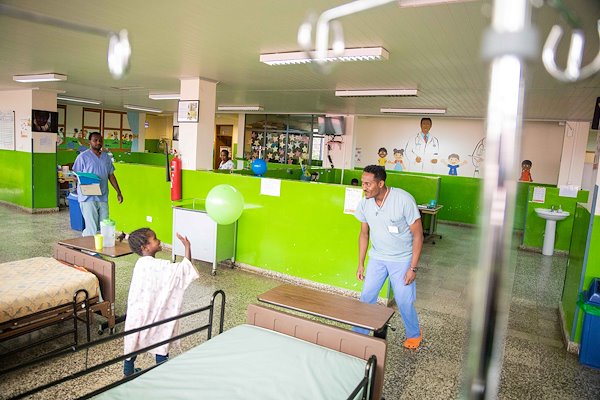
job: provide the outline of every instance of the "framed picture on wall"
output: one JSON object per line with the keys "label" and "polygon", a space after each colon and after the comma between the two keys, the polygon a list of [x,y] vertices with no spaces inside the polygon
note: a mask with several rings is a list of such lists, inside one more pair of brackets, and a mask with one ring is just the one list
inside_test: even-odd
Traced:
{"label": "framed picture on wall", "polygon": [[180,100],[178,104],[178,122],[193,122],[197,123],[199,120],[199,100]]}
{"label": "framed picture on wall", "polygon": [[179,139],[179,126],[173,126],[173,141],[178,141]]}
{"label": "framed picture on wall", "polygon": [[33,132],[49,132],[58,133],[58,112],[53,112],[41,110],[32,110],[32,121],[31,128]]}

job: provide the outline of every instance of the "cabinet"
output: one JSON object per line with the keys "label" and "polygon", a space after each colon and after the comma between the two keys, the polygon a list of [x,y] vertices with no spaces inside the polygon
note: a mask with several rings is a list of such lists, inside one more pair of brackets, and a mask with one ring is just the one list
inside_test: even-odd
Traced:
{"label": "cabinet", "polygon": [[174,260],[176,256],[185,256],[185,248],[176,236],[176,233],[187,236],[190,241],[193,259],[212,263],[212,269],[211,274],[215,276],[218,263],[225,260],[230,260],[233,268],[235,259],[237,228],[237,222],[229,225],[220,225],[210,218],[205,211],[192,208],[179,207],[173,207],[173,227],[172,250],[172,259]]}

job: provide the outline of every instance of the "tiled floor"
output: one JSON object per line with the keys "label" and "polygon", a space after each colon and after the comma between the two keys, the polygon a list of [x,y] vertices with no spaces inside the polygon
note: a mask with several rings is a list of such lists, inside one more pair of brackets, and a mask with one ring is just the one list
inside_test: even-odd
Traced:
{"label": "tiled floor", "polygon": [[[403,331],[397,316],[391,321],[398,329],[388,335],[389,349],[384,392],[386,399],[452,399],[460,397],[460,387],[468,334],[468,306],[470,299],[470,276],[477,261],[478,233],[476,229],[440,224],[439,231],[445,236],[434,245],[426,243],[417,282],[417,305],[425,340],[419,351],[404,350],[400,344],[403,339]],[[550,257],[514,250],[513,257],[515,268],[510,271],[511,303],[498,399],[600,399],[600,371],[580,366],[576,356],[565,351],[561,338],[557,305],[560,298],[566,265],[565,257]],[[51,244],[59,239],[78,236],[78,232],[69,229],[68,211],[44,215],[31,215],[0,205],[0,262],[49,255]],[[243,322],[246,305],[255,301],[257,295],[277,285],[279,281],[236,269],[220,269],[216,277],[210,275],[208,265],[198,264],[201,276],[186,292],[186,309],[206,305],[214,289],[222,289],[227,293],[226,329]],[[16,388],[29,388],[70,373],[84,366],[121,354],[122,346],[119,341],[88,352],[70,356],[0,378],[0,399],[15,394]],[[47,391],[35,398],[72,398],[86,393],[93,388],[120,377],[122,369],[117,365],[97,374]],[[117,314],[124,311],[127,290],[137,255],[117,259]],[[182,347],[187,348],[205,339],[198,337],[183,340]],[[142,366],[152,364],[151,358],[144,354],[137,363]]]}

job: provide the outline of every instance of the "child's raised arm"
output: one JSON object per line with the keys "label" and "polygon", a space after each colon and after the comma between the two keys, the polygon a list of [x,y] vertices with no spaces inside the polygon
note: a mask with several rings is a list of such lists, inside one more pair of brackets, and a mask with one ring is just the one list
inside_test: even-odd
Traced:
{"label": "child's raised arm", "polygon": [[185,257],[190,261],[192,261],[191,252],[191,245],[189,240],[187,236],[183,236],[179,233],[176,233],[177,238],[181,241],[185,248]]}

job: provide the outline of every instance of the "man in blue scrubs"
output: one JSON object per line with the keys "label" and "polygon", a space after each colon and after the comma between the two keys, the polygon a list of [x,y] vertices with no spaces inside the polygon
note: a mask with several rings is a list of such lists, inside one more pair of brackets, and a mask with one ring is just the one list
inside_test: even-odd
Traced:
{"label": "man in blue scrubs", "polygon": [[[415,282],[418,263],[423,244],[423,231],[418,208],[414,199],[409,193],[401,189],[387,187],[385,183],[386,177],[385,167],[370,165],[364,168],[362,176],[362,186],[365,196],[359,204],[355,212],[355,217],[362,223],[359,238],[359,261],[356,277],[364,282],[360,300],[367,303],[375,303],[385,280],[389,277],[400,313],[405,326],[406,340],[402,345],[407,348],[418,348],[422,339],[418,318],[414,304],[416,297],[416,287]],[[371,246],[367,268],[365,273],[365,260],[370,239]],[[354,327],[353,331],[368,334],[369,330]]]}
{"label": "man in blue scrubs", "polygon": [[123,198],[116,178],[114,174],[114,167],[110,158],[106,153],[102,151],[103,143],[103,136],[98,132],[93,132],[89,134],[90,148],[80,153],[76,159],[72,169],[76,172],[92,173],[100,177],[100,183],[101,195],[97,196],[87,196],[83,195],[78,186],[78,198],[82,214],[85,221],[85,229],[82,234],[84,236],[94,236],[99,230],[101,220],[109,218],[108,201],[108,180],[116,191],[118,202],[122,204]]}

